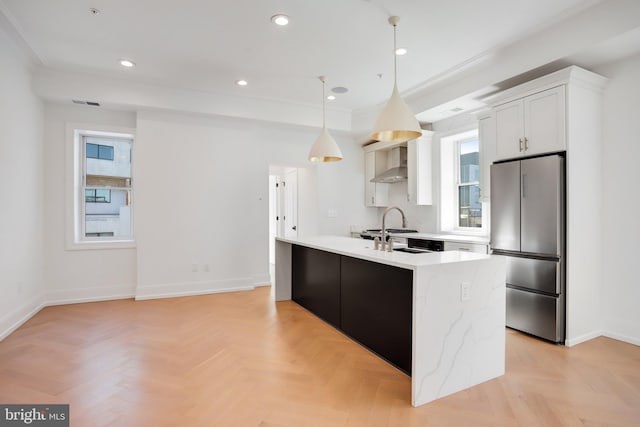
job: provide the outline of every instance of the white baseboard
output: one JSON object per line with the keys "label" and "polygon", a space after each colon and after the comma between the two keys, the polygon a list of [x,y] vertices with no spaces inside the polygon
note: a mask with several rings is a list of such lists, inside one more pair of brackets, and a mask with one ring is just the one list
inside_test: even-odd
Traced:
{"label": "white baseboard", "polygon": [[207,294],[255,290],[255,285],[252,278],[239,278],[237,279],[231,279],[208,281],[175,283],[154,285],[138,286],[136,291],[135,300],[143,300],[175,297],[201,295]]}
{"label": "white baseboard", "polygon": [[640,346],[640,338],[634,337],[632,337],[614,332],[608,331],[603,331],[602,335],[613,339],[635,345]]}
{"label": "white baseboard", "polygon": [[46,305],[49,306],[93,302],[131,298],[135,298],[135,285],[125,285],[121,286],[100,287],[86,288],[79,288],[64,290],[60,290],[47,293],[46,298]]}
{"label": "white baseboard", "polygon": [[602,331],[598,330],[599,331],[593,331],[574,338],[568,339],[565,340],[565,345],[569,347],[585,342],[598,337],[602,335]]}
{"label": "white baseboard", "polygon": [[265,274],[263,275],[259,275],[253,276],[253,287],[271,286],[272,282],[271,281],[271,275],[269,274]]}
{"label": "white baseboard", "polygon": [[0,318],[0,341],[4,340],[4,339],[30,319],[42,309],[46,306],[43,296],[38,296],[27,303]]}
{"label": "white baseboard", "polygon": [[50,306],[133,298],[140,300],[200,295],[216,293],[247,291],[254,290],[256,286],[271,286],[270,274],[260,274],[251,277],[221,280],[152,285],[144,286],[122,285],[116,286],[85,288],[79,288],[53,291],[35,298],[12,312],[0,317],[0,342],[45,307]]}

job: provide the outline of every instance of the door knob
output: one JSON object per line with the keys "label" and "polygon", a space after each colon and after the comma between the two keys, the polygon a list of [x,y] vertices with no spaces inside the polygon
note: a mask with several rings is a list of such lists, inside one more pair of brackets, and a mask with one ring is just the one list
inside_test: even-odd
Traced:
{"label": "door knob", "polygon": [[297,228],[294,224],[294,226],[292,226],[292,230],[295,230],[293,231],[297,230]]}

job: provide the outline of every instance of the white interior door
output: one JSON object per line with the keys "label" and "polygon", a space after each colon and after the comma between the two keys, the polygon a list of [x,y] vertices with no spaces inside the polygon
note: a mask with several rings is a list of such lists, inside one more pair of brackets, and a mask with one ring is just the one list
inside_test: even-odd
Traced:
{"label": "white interior door", "polygon": [[269,260],[270,264],[275,264],[275,237],[278,236],[278,223],[277,219],[278,215],[278,177],[275,175],[269,175]]}
{"label": "white interior door", "polygon": [[297,184],[298,173],[297,169],[293,169],[286,172],[282,187],[284,195],[284,213],[283,217],[284,235],[285,237],[294,239],[298,237],[298,217]]}

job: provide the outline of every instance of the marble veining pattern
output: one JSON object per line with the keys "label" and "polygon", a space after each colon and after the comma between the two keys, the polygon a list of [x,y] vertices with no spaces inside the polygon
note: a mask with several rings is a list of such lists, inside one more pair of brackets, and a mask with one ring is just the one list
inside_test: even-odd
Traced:
{"label": "marble veining pattern", "polygon": [[[446,264],[421,267],[415,276],[418,280],[414,289],[414,333],[412,395],[414,407],[504,374],[505,331],[504,326],[505,294],[504,260],[492,256],[490,261],[476,261],[460,264]],[[461,301],[460,285],[463,281],[471,284],[471,298],[467,301]]]}

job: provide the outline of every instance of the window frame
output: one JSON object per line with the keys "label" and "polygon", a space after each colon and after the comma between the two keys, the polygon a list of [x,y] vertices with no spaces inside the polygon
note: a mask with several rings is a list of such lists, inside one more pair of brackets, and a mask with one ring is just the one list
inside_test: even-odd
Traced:
{"label": "window frame", "polygon": [[[459,202],[458,183],[460,178],[459,167],[459,148],[456,141],[465,141],[473,139],[479,139],[479,130],[477,122],[441,133],[436,133],[437,146],[440,150],[439,191],[439,202],[437,222],[438,231],[444,233],[484,237],[489,235],[489,203],[481,200],[482,214],[482,227],[459,227]],[[479,141],[479,151],[483,149],[482,141]]]}
{"label": "window frame", "polygon": [[[77,123],[67,123],[66,127],[67,133],[65,148],[65,200],[67,208],[65,214],[65,250],[104,249],[122,249],[135,248],[134,211],[134,204],[135,200],[133,180],[134,170],[135,130],[131,128]],[[131,140],[131,152],[130,156],[131,166],[130,204],[131,208],[131,234],[130,238],[102,236],[98,238],[92,237],[86,238],[84,231],[85,223],[84,219],[85,193],[84,179],[86,159],[83,145],[85,136],[101,137]],[[104,189],[112,190],[111,186]]]}
{"label": "window frame", "polygon": [[[478,154],[480,150],[480,143],[478,135],[474,135],[454,140],[455,147],[454,152],[454,174],[455,178],[454,183],[455,216],[454,227],[453,229],[457,231],[476,233],[485,228],[485,222],[484,207],[481,201],[481,227],[465,227],[460,225],[460,187],[467,187],[475,185],[480,186],[479,175],[477,181],[473,181],[462,183],[460,163],[462,154],[461,149],[462,144],[472,141],[478,141]],[[480,164],[478,166],[480,170]]]}

